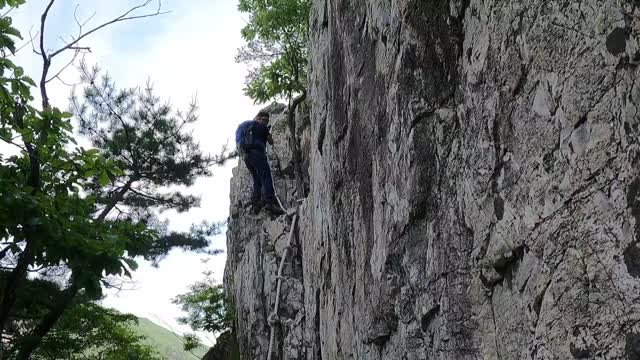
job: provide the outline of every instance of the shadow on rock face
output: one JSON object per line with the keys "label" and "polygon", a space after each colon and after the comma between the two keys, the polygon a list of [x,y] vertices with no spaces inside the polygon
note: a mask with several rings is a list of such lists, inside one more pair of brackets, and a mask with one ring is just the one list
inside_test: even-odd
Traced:
{"label": "shadow on rock face", "polygon": [[618,55],[622,53],[626,50],[626,41],[627,35],[626,30],[620,27],[617,27],[609,34],[606,40],[606,46],[608,51],[613,55]]}
{"label": "shadow on rock face", "polygon": [[625,352],[628,360],[640,360],[640,335],[631,333],[626,335],[626,341]]}
{"label": "shadow on rock face", "polygon": [[625,250],[623,254],[625,263],[627,267],[629,274],[637,278],[640,278],[640,248],[638,248],[637,243],[631,243]]}

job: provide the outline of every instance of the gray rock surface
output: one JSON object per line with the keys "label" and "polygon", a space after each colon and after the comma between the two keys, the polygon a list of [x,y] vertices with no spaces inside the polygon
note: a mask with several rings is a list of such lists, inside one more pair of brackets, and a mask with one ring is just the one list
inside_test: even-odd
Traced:
{"label": "gray rock surface", "polygon": [[[639,165],[640,83],[640,11],[638,1],[618,0],[427,1],[391,0],[365,2],[314,0],[311,20],[310,122],[302,137],[309,171],[310,194],[299,210],[301,221],[282,299],[284,314],[275,359],[501,359],[640,359],[640,180]],[[282,246],[278,240],[287,230],[287,220],[245,216],[235,201],[248,181],[239,169],[232,183],[232,212],[226,282],[238,305],[240,347],[245,359],[265,359],[268,340],[267,312],[272,310],[276,268]],[[294,187],[290,174],[279,186]],[[286,147],[277,148],[278,155],[288,160]],[[295,196],[282,189],[289,205]]]}
{"label": "gray rock surface", "polygon": [[[253,214],[248,207],[252,182],[250,174],[242,161],[233,171],[234,175],[231,182],[231,208],[227,236],[227,260],[224,279],[226,291],[234,301],[237,318],[236,331],[242,359],[266,359],[268,350],[270,328],[267,320],[274,307],[278,266],[287,243],[291,220],[297,204],[297,198],[292,158],[288,144],[289,140],[285,108],[280,106],[274,106],[268,109],[272,111],[272,130],[275,145],[267,150],[277,195],[287,209],[292,209],[288,216],[272,217],[264,210],[257,214]],[[280,304],[281,325],[277,328],[278,344],[277,353],[282,353],[283,342],[287,350],[287,359],[304,359],[303,354],[295,354],[302,350],[302,321],[304,314],[303,310],[301,257],[298,247],[293,247],[283,274],[288,277],[282,286]],[[302,125],[298,126],[298,135],[303,139],[301,146],[305,154],[309,152],[308,121],[306,126]],[[308,117],[308,113],[301,111],[299,117],[301,125]]]}
{"label": "gray rock surface", "polygon": [[215,345],[203,356],[202,360],[240,360],[240,356],[235,334],[231,331],[227,331],[217,336]]}

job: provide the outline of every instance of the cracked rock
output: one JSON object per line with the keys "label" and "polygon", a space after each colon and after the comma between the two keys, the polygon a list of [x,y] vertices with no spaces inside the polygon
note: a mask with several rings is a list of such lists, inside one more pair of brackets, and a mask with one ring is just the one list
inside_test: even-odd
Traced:
{"label": "cracked rock", "polygon": [[[298,124],[310,192],[300,207],[297,242],[287,266],[283,290],[282,324],[277,333],[277,359],[434,360],[523,359],[640,359],[640,251],[636,244],[640,238],[640,72],[633,59],[639,48],[640,8],[634,1],[602,0],[483,0],[400,0],[380,1],[312,0],[308,108],[308,119]],[[238,340],[244,360],[266,359],[269,331],[266,319],[273,305],[278,256],[272,244],[280,229],[268,232],[270,218],[252,220],[233,208],[228,235],[229,258],[225,272],[225,287],[238,306]],[[296,200],[285,134],[276,148],[282,171],[276,171],[275,181],[289,208]],[[235,170],[231,188],[232,204],[250,184],[242,167]],[[282,124],[273,126],[286,134]]]}

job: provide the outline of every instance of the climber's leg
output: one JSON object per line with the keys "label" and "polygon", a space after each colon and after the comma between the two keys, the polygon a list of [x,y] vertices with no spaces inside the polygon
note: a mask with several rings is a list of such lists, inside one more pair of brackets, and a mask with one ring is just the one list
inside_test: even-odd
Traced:
{"label": "climber's leg", "polygon": [[275,197],[275,189],[274,189],[272,176],[266,155],[264,152],[256,152],[254,159],[255,159],[255,166],[262,185],[262,194],[265,204],[265,209],[275,214],[279,215],[284,213],[283,209],[280,208]]}
{"label": "climber's leg", "polygon": [[246,154],[245,158],[245,163],[252,177],[253,183],[251,199],[251,202],[254,206],[259,204],[261,201],[261,192],[262,184],[261,177],[256,166],[256,156],[252,155],[253,151],[251,151]]}
{"label": "climber's leg", "polygon": [[255,167],[262,186],[262,196],[265,202],[275,201],[275,190],[274,190],[272,177],[266,155],[264,152],[255,152]]}

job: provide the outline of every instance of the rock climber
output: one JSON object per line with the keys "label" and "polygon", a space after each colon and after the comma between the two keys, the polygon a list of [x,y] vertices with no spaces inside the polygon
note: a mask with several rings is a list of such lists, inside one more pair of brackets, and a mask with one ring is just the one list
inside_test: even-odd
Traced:
{"label": "rock climber", "polygon": [[265,111],[260,111],[253,120],[249,120],[244,122],[239,125],[236,131],[236,145],[238,153],[244,161],[253,179],[253,187],[251,199],[251,206],[254,213],[259,212],[262,207],[266,210],[276,215],[284,214],[284,211],[277,202],[271,173],[266,153],[266,147],[267,143],[273,146],[273,139],[271,134],[269,125],[270,117],[269,113]]}

